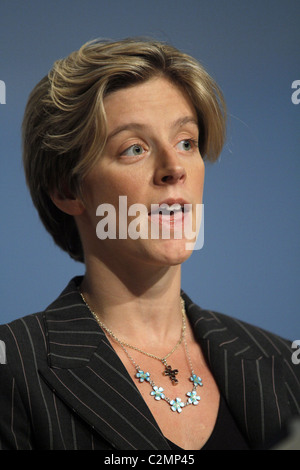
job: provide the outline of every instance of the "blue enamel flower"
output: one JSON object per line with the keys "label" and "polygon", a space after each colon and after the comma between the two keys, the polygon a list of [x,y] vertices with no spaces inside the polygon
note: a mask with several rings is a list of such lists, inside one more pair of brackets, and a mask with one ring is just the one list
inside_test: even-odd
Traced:
{"label": "blue enamel flower", "polygon": [[175,400],[170,401],[171,409],[173,411],[178,411],[176,412],[180,413],[182,412],[182,408],[185,406],[184,402],[182,402],[180,398],[176,398]]}
{"label": "blue enamel flower", "polygon": [[141,383],[145,381],[145,380],[149,382],[150,380],[150,376],[149,372],[145,372],[141,370],[140,369],[136,375],[137,378],[139,378],[139,380]]}
{"label": "blue enamel flower", "polygon": [[203,386],[202,380],[198,375],[198,377],[194,374],[190,377],[190,381],[192,381],[196,387],[197,386],[199,386],[197,385]]}
{"label": "blue enamel flower", "polygon": [[189,398],[188,397],[188,402],[191,404],[196,405],[198,404],[200,400],[200,396],[197,396],[196,392],[194,389],[192,392],[188,392],[187,395]]}
{"label": "blue enamel flower", "polygon": [[153,386],[153,390],[150,394],[157,400],[164,399],[165,397],[164,392],[163,394],[164,389],[161,387]]}

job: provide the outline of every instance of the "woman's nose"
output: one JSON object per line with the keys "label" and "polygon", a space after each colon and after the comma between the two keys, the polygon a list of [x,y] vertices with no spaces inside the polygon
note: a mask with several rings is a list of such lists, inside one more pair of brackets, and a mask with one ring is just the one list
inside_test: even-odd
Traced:
{"label": "woman's nose", "polygon": [[155,184],[162,185],[174,184],[179,183],[183,183],[186,178],[186,171],[181,161],[178,156],[174,150],[164,150],[158,156],[158,160],[157,165],[154,176],[154,180]]}

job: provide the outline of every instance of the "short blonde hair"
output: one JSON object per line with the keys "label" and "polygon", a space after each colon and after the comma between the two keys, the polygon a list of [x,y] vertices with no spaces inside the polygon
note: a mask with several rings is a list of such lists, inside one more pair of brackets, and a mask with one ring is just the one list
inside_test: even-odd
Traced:
{"label": "short blonde hair", "polygon": [[26,108],[23,123],[23,159],[26,178],[33,202],[37,209],[42,221],[56,243],[74,259],[84,262],[84,255],[80,238],[74,218],[60,211],[54,204],[49,195],[55,190],[64,195],[68,192],[76,195],[80,194],[80,182],[97,161],[106,143],[106,122],[103,100],[109,93],[142,82],[159,75],[164,76],[183,89],[190,97],[197,113],[199,125],[199,149],[203,158],[214,162],[218,157],[224,144],[226,131],[226,108],[222,93],[215,82],[197,60],[170,45],[150,39],[130,38],[115,42],[95,40],[87,43],[64,59],[56,61],[47,76],[42,79],[31,92]]}

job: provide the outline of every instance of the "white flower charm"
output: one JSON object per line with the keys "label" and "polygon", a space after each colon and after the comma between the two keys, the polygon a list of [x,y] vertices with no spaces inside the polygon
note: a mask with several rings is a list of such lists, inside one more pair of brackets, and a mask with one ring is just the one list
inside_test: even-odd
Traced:
{"label": "white flower charm", "polygon": [[141,370],[138,370],[138,373],[136,375],[137,378],[139,378],[139,380],[141,383],[145,380],[149,382],[150,378],[150,376],[149,372],[145,372]]}
{"label": "white flower charm", "polygon": [[150,393],[153,397],[154,395],[155,400],[160,400],[165,398],[164,391],[165,390],[161,387],[153,386],[153,391]]}
{"label": "white flower charm", "polygon": [[192,392],[188,392],[187,395],[189,398],[188,397],[188,402],[191,404],[196,405],[198,404],[200,400],[200,396],[197,396],[196,392],[194,389]]}
{"label": "white flower charm", "polygon": [[177,397],[175,400],[170,401],[171,409],[173,411],[178,411],[176,412],[180,413],[182,412],[182,408],[185,406],[184,402],[182,402],[180,398]]}
{"label": "white flower charm", "polygon": [[197,386],[199,386],[197,385],[203,386],[202,380],[198,375],[198,377],[194,374],[190,377],[190,381],[192,381],[196,387]]}

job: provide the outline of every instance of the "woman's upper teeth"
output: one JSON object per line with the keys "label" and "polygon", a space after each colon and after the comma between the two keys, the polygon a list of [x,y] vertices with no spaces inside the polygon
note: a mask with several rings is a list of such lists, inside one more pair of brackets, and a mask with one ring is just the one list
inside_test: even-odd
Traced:
{"label": "woman's upper teeth", "polygon": [[181,204],[177,203],[176,203],[172,205],[167,208],[168,210],[173,211],[180,211],[181,209]]}
{"label": "woman's upper teeth", "polygon": [[182,209],[181,204],[177,203],[171,205],[171,206],[165,203],[164,203],[159,206],[159,210],[162,210],[168,213],[169,212],[181,211]]}
{"label": "woman's upper teeth", "polygon": [[170,205],[167,203],[161,203],[159,204],[152,204],[151,206],[151,210],[149,213],[153,214],[151,215],[158,214],[165,215],[169,215],[180,212],[185,212],[185,205],[180,203],[174,203]]}

